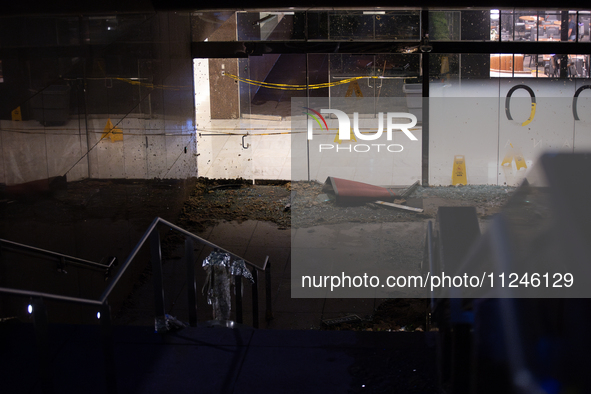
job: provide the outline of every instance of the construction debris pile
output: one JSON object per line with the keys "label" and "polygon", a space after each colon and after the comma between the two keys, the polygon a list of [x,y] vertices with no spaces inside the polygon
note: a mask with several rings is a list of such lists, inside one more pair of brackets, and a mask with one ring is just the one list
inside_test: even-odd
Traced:
{"label": "construction debris pile", "polygon": [[515,188],[501,186],[479,185],[439,187],[424,187],[420,186],[395,188],[391,189],[396,195],[388,202],[377,201],[354,205],[342,205],[338,204],[333,194],[327,191],[326,185],[316,182],[292,182],[291,224],[293,228],[316,226],[350,222],[357,223],[371,223],[421,221],[435,217],[439,206],[475,206],[480,217],[485,218],[497,213],[513,193]]}
{"label": "construction debris pile", "polygon": [[237,221],[256,220],[269,221],[275,223],[280,227],[286,229],[290,227],[290,212],[286,207],[290,202],[290,183],[262,185],[255,185],[250,181],[240,179],[228,180],[212,180],[204,178],[199,178],[194,192],[185,203],[179,216],[178,224],[182,227],[192,231],[200,231],[220,221]]}
{"label": "construction debris pile", "polygon": [[438,206],[475,206],[480,217],[485,218],[497,213],[516,189],[504,186],[476,185],[440,187],[424,187],[420,186],[392,188],[394,195],[387,203],[369,202],[350,206],[337,203],[334,194],[327,192],[326,185],[314,181],[308,182],[304,181],[287,183],[254,184],[250,181],[238,179],[230,180],[215,180],[200,178],[191,197],[186,201],[179,217],[178,225],[193,231],[199,231],[220,221],[234,221],[257,220],[270,221],[285,229],[352,222],[357,223],[370,223],[420,221],[435,217]]}

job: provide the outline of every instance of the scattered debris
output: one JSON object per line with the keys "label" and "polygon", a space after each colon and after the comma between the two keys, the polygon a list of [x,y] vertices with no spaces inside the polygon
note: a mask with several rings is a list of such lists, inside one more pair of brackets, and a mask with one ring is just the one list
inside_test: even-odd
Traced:
{"label": "scattered debris", "polygon": [[316,199],[319,202],[325,202],[329,201],[334,200],[334,195],[330,196],[328,194],[322,193],[324,194],[319,194]]}
{"label": "scattered debris", "polygon": [[321,322],[327,326],[331,326],[344,323],[350,323],[361,322],[362,320],[358,315],[352,314],[354,315],[350,315],[342,317],[331,319],[325,319]]}
{"label": "scattered debris", "polygon": [[246,184],[241,183],[239,184],[226,184],[209,187],[208,191],[219,189],[237,189],[242,187]]}
{"label": "scattered debris", "polygon": [[[275,223],[282,229],[298,228],[351,222],[360,223],[373,223],[419,221],[435,217],[439,205],[476,206],[480,217],[486,218],[498,212],[513,192],[514,188],[486,185],[470,185],[459,188],[453,187],[425,187],[418,185],[404,189],[388,188],[395,196],[392,200],[376,198],[362,205],[339,205],[336,201],[336,196],[323,190],[324,184],[314,181],[300,181],[277,185],[260,185],[245,181],[242,187],[235,189],[214,188],[215,186],[225,184],[240,184],[238,180],[220,180],[199,178],[192,195],[184,204],[177,222],[181,227],[198,232],[221,221],[263,220]],[[423,208],[423,212],[393,208],[373,203],[377,200],[402,205]]]}
{"label": "scattered debris", "polygon": [[375,203],[381,205],[394,208],[406,210],[416,212],[422,213],[424,210],[421,208],[410,207],[408,206],[392,203],[390,203],[382,201],[375,201]]}
{"label": "scattered debris", "polygon": [[154,319],[155,328],[155,332],[162,334],[184,328],[188,326],[188,324],[182,322],[175,317],[165,313],[164,317]]}
{"label": "scattered debris", "polygon": [[214,180],[203,178],[199,178],[193,193],[185,202],[178,219],[177,224],[190,231],[198,232],[223,220],[230,221],[262,220],[272,222],[283,228],[290,228],[291,209],[293,204],[293,198],[290,202],[290,184],[276,185],[259,185],[243,182],[239,188],[216,187],[231,184],[240,184],[235,180]]}
{"label": "scattered debris", "polygon": [[349,318],[356,315],[349,315],[339,318],[329,319],[330,324],[326,324],[324,319],[322,328],[326,330],[379,331],[425,331],[430,328],[426,326],[430,299],[411,298],[396,298],[384,300],[377,306],[372,316],[365,319],[357,318],[359,319]]}
{"label": "scattered debris", "polygon": [[179,320],[175,317],[168,314],[165,315],[165,316],[168,328],[168,331],[178,330],[184,328],[188,326],[189,325]]}
{"label": "scattered debris", "polygon": [[399,194],[400,197],[404,199],[406,199],[411,196],[420,184],[421,183],[417,180],[415,183]]}

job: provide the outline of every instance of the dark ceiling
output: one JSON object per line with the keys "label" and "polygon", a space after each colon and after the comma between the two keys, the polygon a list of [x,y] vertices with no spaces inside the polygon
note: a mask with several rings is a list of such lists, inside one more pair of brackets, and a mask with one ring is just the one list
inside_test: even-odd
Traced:
{"label": "dark ceiling", "polygon": [[381,7],[412,8],[422,7],[429,8],[463,8],[467,7],[482,8],[508,8],[519,7],[523,8],[554,9],[567,7],[571,9],[587,9],[591,8],[588,2],[580,0],[572,0],[565,3],[560,3],[554,0],[539,0],[535,3],[523,0],[489,0],[485,2],[480,2],[473,0],[457,0],[446,2],[439,0],[404,0],[398,1],[372,0],[357,1],[349,0],[324,0],[320,2],[316,0],[292,0],[288,2],[278,2],[274,0],[227,0],[222,2],[191,0],[97,0],[91,1],[69,0],[52,1],[44,0],[18,0],[4,3],[0,11],[1,15],[75,14],[124,13],[139,13],[159,11],[176,11],[230,9],[267,8],[272,9],[292,7],[307,9],[313,7],[334,8],[347,8],[364,6],[362,8]]}

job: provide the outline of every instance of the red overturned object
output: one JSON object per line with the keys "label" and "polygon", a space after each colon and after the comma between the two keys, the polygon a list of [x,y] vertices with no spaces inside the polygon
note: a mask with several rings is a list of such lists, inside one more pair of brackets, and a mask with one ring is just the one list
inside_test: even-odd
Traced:
{"label": "red overturned object", "polygon": [[334,194],[337,205],[358,205],[379,200],[391,202],[397,195],[389,189],[382,187],[360,182],[343,179],[342,178],[328,177],[325,182],[322,190],[326,193]]}

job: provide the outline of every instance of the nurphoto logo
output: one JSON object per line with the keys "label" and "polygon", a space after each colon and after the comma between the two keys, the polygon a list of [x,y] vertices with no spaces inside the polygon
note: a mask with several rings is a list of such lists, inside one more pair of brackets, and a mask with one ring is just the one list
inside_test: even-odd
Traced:
{"label": "nurphoto logo", "polygon": [[[351,121],[349,115],[340,110],[334,109],[320,109],[320,112],[308,107],[302,107],[307,111],[303,113],[309,116],[307,126],[308,140],[313,140],[314,120],[321,129],[328,130],[328,126],[323,114],[331,114],[335,115],[338,121],[338,140],[350,140],[352,135],[351,130]],[[392,141],[392,134],[394,130],[400,130],[412,141],[418,141],[409,129],[415,126],[417,122],[417,118],[414,114],[402,112],[386,112],[386,137],[387,141]],[[335,144],[319,144],[319,151],[335,149],[337,151],[353,151],[362,153],[371,151],[373,146],[379,152],[381,148],[385,148],[389,152],[400,152],[404,149],[402,145],[398,144],[357,144],[352,147],[340,147]],[[377,131],[368,133],[366,132],[362,133],[359,128],[359,112],[353,112],[353,131],[355,138],[364,141],[375,141],[382,137],[384,133],[384,112],[378,112],[378,126]],[[407,119],[411,122],[400,123],[396,123],[401,119]]]}

